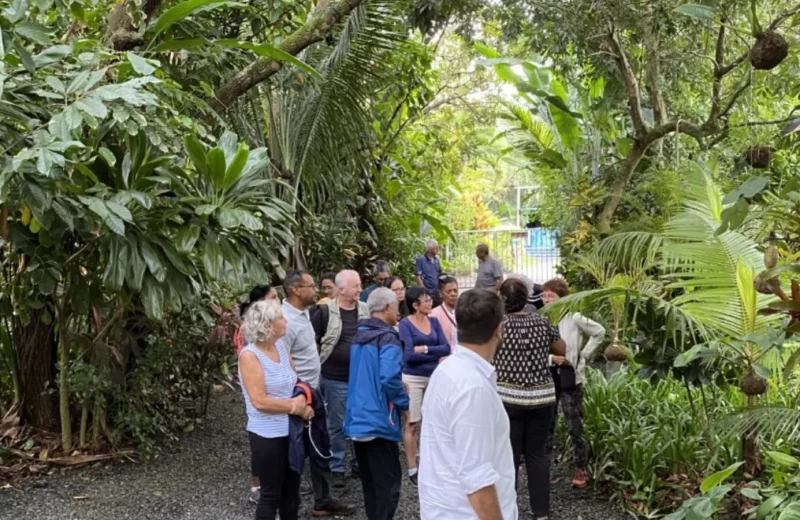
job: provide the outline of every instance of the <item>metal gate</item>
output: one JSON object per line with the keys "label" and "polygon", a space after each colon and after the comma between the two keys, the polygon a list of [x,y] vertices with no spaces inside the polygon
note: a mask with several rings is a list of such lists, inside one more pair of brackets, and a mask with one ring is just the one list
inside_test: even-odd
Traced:
{"label": "metal gate", "polygon": [[557,235],[554,231],[538,228],[523,228],[511,230],[487,230],[455,232],[456,240],[445,243],[443,271],[454,275],[459,281],[460,289],[470,289],[475,285],[478,262],[475,252],[477,244],[488,245],[490,255],[501,262],[505,274],[522,274],[534,282],[540,284],[556,276],[560,258],[556,242]]}

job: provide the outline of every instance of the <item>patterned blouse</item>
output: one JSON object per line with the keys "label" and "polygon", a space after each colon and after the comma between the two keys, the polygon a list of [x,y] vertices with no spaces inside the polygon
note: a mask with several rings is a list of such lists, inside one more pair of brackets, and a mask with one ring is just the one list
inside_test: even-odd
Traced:
{"label": "patterned blouse", "polygon": [[555,388],[549,365],[549,356],[552,343],[560,338],[558,328],[551,325],[547,318],[539,315],[527,314],[507,314],[504,319],[503,340],[494,357],[494,364],[497,374],[498,392],[504,404],[528,408],[535,408],[554,404],[556,400]]}

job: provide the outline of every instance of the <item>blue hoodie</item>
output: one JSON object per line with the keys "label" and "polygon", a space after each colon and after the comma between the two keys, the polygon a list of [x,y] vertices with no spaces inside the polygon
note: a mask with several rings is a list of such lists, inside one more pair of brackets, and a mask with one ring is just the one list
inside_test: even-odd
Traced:
{"label": "blue hoodie", "polygon": [[399,336],[395,329],[382,320],[371,318],[361,320],[351,347],[350,360],[350,369],[344,425],[344,435],[350,439],[379,438],[398,442],[402,440],[402,433],[399,412],[408,410],[409,400],[402,383],[403,350]]}

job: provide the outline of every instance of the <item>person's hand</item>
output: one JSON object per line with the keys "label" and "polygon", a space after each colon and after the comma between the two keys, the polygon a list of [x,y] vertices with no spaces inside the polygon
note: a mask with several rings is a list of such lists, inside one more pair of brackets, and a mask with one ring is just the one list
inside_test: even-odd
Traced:
{"label": "person's hand", "polygon": [[415,353],[422,354],[424,354],[426,350],[426,346],[415,346],[414,349]]}
{"label": "person's hand", "polygon": [[554,365],[563,366],[569,366],[570,364],[566,357],[562,356],[554,356],[556,355],[552,356],[552,361]]}
{"label": "person's hand", "polygon": [[310,406],[306,406],[302,413],[300,415],[304,421],[309,421],[313,419],[314,417],[314,411],[312,407]]}
{"label": "person's hand", "polygon": [[439,357],[438,363],[441,363],[442,362],[450,356],[444,356],[440,358]]}
{"label": "person's hand", "polygon": [[306,405],[306,399],[304,395],[298,395],[290,400],[292,404],[292,409],[290,412],[291,415],[297,415],[301,414],[303,410]]}

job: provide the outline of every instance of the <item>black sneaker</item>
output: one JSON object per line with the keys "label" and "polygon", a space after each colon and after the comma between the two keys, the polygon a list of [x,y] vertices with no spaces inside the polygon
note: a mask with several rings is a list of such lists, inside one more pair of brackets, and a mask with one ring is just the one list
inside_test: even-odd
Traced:
{"label": "black sneaker", "polygon": [[317,517],[326,517],[338,515],[343,516],[348,516],[354,514],[357,508],[355,505],[343,503],[330,497],[325,503],[320,506],[315,506],[312,510],[312,516]]}
{"label": "black sneaker", "polygon": [[412,484],[414,487],[418,487],[418,473],[416,473],[412,475],[409,475],[409,480]]}
{"label": "black sneaker", "polygon": [[344,473],[335,472],[331,474],[331,480],[333,488],[341,489],[345,487],[345,477]]}

